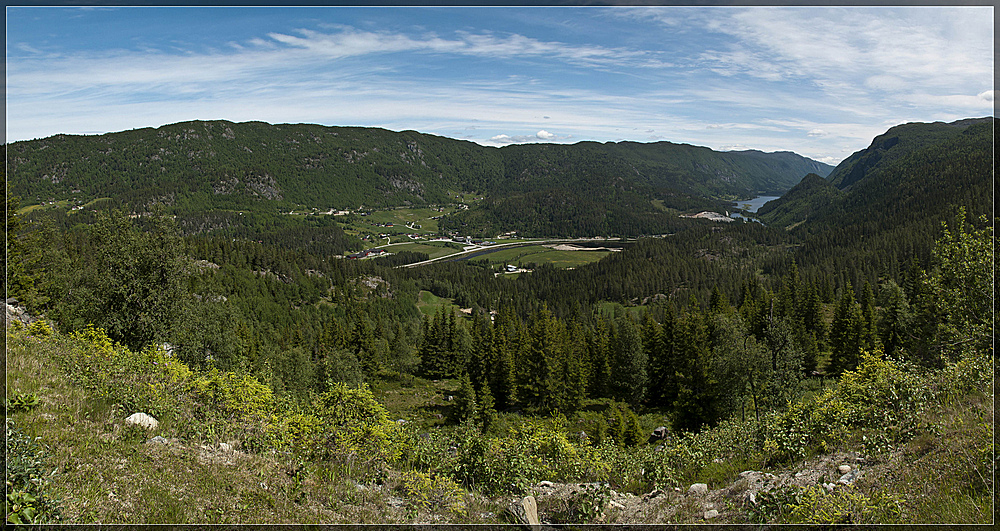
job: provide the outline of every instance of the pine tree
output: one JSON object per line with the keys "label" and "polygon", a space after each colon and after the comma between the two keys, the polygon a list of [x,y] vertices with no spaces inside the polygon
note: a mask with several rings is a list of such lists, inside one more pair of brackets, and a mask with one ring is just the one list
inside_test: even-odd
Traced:
{"label": "pine tree", "polygon": [[672,304],[665,309],[662,323],[658,328],[654,345],[646,345],[644,338],[644,345],[651,354],[648,360],[649,374],[649,391],[648,397],[651,403],[662,407],[671,405],[676,398],[677,388],[676,374],[679,367],[674,340],[677,321],[674,308]]}
{"label": "pine tree", "polygon": [[864,284],[861,297],[859,301],[861,309],[863,325],[862,340],[862,348],[874,351],[878,345],[878,339],[875,298],[871,284],[866,280]]}

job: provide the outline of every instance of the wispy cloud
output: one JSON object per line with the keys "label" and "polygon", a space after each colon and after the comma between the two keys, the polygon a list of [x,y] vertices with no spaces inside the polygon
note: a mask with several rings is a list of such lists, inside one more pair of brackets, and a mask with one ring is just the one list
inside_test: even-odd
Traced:
{"label": "wispy cloud", "polygon": [[190,45],[182,27],[167,39],[120,42],[116,47],[59,48],[61,42],[19,35],[7,49],[7,133],[12,140],[45,136],[59,132],[112,131],[193,119],[259,120],[278,123],[300,122],[410,129],[463,138],[490,145],[586,140],[667,140],[710,146],[792,151],[833,162],[868,144],[873,136],[902,121],[959,118],[993,113],[992,20],[983,9],[622,8],[565,10],[557,8],[533,11],[507,27],[448,10],[458,23],[417,25],[398,18],[384,27],[362,15],[306,23],[301,17],[282,25],[263,24]]}

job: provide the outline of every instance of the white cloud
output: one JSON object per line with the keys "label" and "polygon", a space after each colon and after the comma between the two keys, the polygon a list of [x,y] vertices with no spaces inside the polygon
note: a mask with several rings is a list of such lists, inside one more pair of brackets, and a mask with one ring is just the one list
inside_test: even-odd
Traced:
{"label": "white cloud", "polygon": [[723,151],[743,151],[751,149],[750,147],[743,144],[733,144],[729,145],[718,146],[718,150]]}
{"label": "white cloud", "polygon": [[556,135],[548,132],[544,130],[541,130],[537,132],[535,136],[540,139],[546,140],[550,140],[556,138]]}
{"label": "white cloud", "polygon": [[989,91],[982,92],[977,95],[977,97],[985,101],[992,102],[994,101],[994,90],[987,90]]}
{"label": "white cloud", "polygon": [[827,132],[823,130],[818,128],[814,128],[807,133],[807,136],[814,137],[818,137],[827,136],[828,134]]}

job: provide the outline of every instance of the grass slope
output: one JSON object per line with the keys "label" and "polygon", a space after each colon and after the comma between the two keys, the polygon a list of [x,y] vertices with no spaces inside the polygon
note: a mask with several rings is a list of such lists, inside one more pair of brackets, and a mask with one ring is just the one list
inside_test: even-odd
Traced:
{"label": "grass slope", "polygon": [[[874,354],[836,383],[764,417],[762,424],[733,419],[696,434],[676,434],[659,448],[642,443],[631,448],[575,441],[571,436],[582,428],[593,434],[603,415],[621,413],[604,401],[589,401],[570,419],[535,419],[500,413],[489,433],[441,422],[455,405],[444,396],[458,389],[454,381],[401,380],[377,388],[393,415],[376,404],[365,406],[364,390],[353,399],[391,427],[413,425],[411,439],[363,421],[365,430],[347,459],[335,451],[355,429],[350,418],[326,421],[318,439],[306,437],[310,415],[326,415],[320,410],[289,406],[250,377],[212,371],[195,373],[159,351],[127,352],[93,332],[68,336],[37,326],[7,332],[7,434],[14,428],[47,447],[47,458],[35,468],[37,483],[58,507],[58,522],[78,524],[419,523],[502,523],[511,492],[534,493],[542,520],[551,523],[703,523],[708,509],[719,512],[713,523],[762,524],[990,523],[994,498],[992,358],[977,354],[935,371],[920,371]],[[155,430],[127,426],[123,418],[137,410],[152,411],[161,421]],[[363,458],[382,439],[403,453],[387,462]],[[827,488],[841,463],[850,463],[858,476],[850,484]],[[684,494],[692,483],[707,483],[710,491],[703,495]],[[643,414],[642,431],[656,424],[658,418]],[[11,454],[7,471],[24,463]],[[505,480],[522,485],[508,492]],[[430,428],[427,439],[414,434]]]}

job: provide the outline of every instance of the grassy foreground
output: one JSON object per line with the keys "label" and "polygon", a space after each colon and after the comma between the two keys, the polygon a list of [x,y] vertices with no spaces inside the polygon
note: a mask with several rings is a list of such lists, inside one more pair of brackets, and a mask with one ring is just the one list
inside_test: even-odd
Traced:
{"label": "grassy foreground", "polygon": [[[581,441],[572,436],[582,426],[595,435],[604,421],[599,412],[581,412],[570,418],[540,419],[503,414],[484,424],[466,423],[426,429],[395,422],[367,388],[353,389],[337,385],[308,401],[291,402],[275,395],[252,375],[193,370],[158,350],[131,352],[109,341],[99,329],[63,335],[38,324],[7,333],[7,521],[12,522],[95,524],[211,523],[504,523],[504,509],[516,495],[535,493],[542,519],[554,523],[687,523],[703,521],[701,501],[683,494],[691,483],[707,483],[720,514],[713,523],[885,524],[890,523],[990,523],[993,518],[995,454],[993,423],[992,356],[970,357],[935,371],[921,370],[872,354],[835,386],[765,416],[760,423],[732,420],[696,434],[678,434],[659,448],[640,442],[614,442],[634,436],[612,424],[603,441]],[[793,472],[829,455],[864,455],[863,475],[854,483],[828,492],[819,485],[781,485],[748,501],[750,487],[740,475],[745,470]],[[161,421],[154,431],[126,425],[124,418],[137,411],[148,412]],[[580,485],[561,498],[544,495],[543,481]],[[626,417],[628,410],[615,409],[612,415]]]}

